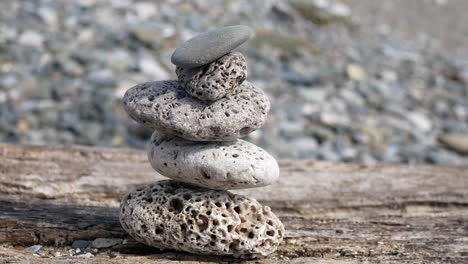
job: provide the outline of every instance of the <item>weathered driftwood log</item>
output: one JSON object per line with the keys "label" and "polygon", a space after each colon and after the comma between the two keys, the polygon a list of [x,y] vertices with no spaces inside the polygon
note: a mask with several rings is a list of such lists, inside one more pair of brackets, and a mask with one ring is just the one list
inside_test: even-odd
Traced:
{"label": "weathered driftwood log", "polygon": [[[370,166],[311,161],[282,161],[280,181],[259,191],[250,189],[234,192],[248,195],[271,207],[284,223],[286,228],[286,236],[278,251],[260,262],[323,263],[349,263],[358,261],[411,263],[424,262],[451,262],[468,263],[468,168],[401,165],[376,165]],[[0,144],[0,262],[31,261],[38,263],[48,263],[73,258],[73,263],[100,262],[139,263],[159,261],[169,263],[185,260],[196,262],[234,261],[228,258],[200,256],[170,251],[159,251],[134,242],[123,230],[118,221],[119,197],[131,187],[164,178],[151,169],[144,152],[140,151],[90,148],[86,147],[43,147]],[[59,256],[52,259],[35,256],[24,247],[34,245],[43,245],[44,256],[53,256],[53,252],[67,252],[74,240],[93,240],[97,238],[124,238],[129,242],[97,252],[96,257],[86,258]]]}

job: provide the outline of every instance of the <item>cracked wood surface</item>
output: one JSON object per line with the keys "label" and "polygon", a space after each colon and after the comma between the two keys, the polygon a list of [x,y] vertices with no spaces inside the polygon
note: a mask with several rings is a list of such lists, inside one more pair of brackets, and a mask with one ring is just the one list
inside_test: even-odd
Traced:
{"label": "cracked wood surface", "polygon": [[[276,253],[265,259],[251,261],[263,263],[351,263],[364,261],[375,262],[418,263],[438,262],[445,263],[468,263],[468,167],[443,167],[388,164],[367,166],[361,165],[312,161],[280,161],[281,179],[274,185],[257,189],[234,191],[250,196],[271,207],[283,222],[286,229],[285,239]],[[64,147],[46,147],[0,144],[0,263],[19,262],[49,263],[54,262],[91,263],[146,263],[158,261],[162,263],[193,262],[233,262],[232,258],[209,256],[200,256],[167,250],[161,251],[139,244],[128,237],[118,222],[119,197],[132,187],[164,178],[151,169],[144,152],[132,150],[95,148],[74,146]],[[78,239],[91,240],[97,238],[125,238],[129,242],[99,252],[95,257],[85,259],[76,257],[60,258],[41,258],[35,256],[23,247],[40,244],[48,252],[67,251],[73,241]]]}

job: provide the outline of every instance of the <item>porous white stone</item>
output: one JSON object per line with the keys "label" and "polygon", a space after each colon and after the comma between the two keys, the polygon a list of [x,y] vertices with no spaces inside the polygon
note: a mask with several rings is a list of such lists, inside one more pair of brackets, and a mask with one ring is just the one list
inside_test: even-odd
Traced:
{"label": "porous white stone", "polygon": [[224,191],[211,190],[184,183],[167,180],[141,186],[132,191],[123,198],[120,209],[120,221],[124,229],[136,240],[142,243],[162,249],[169,249],[180,250],[198,254],[231,255],[235,257],[250,258],[265,256],[274,252],[284,236],[284,227],[280,220],[273,214],[268,206],[263,206],[254,199]]}
{"label": "porous white stone", "polygon": [[229,53],[215,61],[205,66],[201,67],[188,69],[180,67],[177,67],[176,72],[179,82],[181,82],[187,93],[203,101],[216,101],[229,94],[233,93],[236,88],[247,78],[247,64],[243,55],[238,52],[233,53]]}
{"label": "porous white stone", "polygon": [[264,124],[270,107],[268,98],[263,91],[255,87],[250,83],[245,81],[231,94],[212,103],[207,103],[192,97],[185,92],[178,81],[156,81],[139,84],[129,89],[125,94],[123,100],[125,110],[134,120],[146,126],[193,141],[231,141],[247,135]]}
{"label": "porous white stone", "polygon": [[263,149],[249,142],[239,139],[234,141],[224,142],[194,142],[156,131],[153,133],[148,154],[148,158],[153,168],[161,174],[167,177],[180,181],[187,182],[204,187],[221,190],[251,188],[264,186],[272,184],[278,179],[279,173],[279,168],[276,160]]}

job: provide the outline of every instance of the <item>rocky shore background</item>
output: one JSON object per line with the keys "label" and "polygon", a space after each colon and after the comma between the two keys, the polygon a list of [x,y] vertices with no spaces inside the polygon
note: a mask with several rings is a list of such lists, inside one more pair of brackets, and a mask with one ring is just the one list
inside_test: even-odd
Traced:
{"label": "rocky shore background", "polygon": [[266,126],[245,138],[281,159],[317,159],[364,163],[391,162],[468,165],[468,18],[464,11],[468,9],[468,1],[460,0],[375,1],[371,0],[301,0],[281,1],[231,0],[216,2],[205,0],[187,1],[77,0],[71,1],[39,0],[0,1],[0,142],[38,144],[78,144],[112,147],[144,148],[152,132],[131,120],[122,109],[122,96],[127,89],[138,83],[153,80],[176,79],[170,57],[176,45],[200,32],[225,25],[244,24],[256,30],[255,38],[240,48],[247,59],[250,81],[267,93],[271,102],[271,110]]}

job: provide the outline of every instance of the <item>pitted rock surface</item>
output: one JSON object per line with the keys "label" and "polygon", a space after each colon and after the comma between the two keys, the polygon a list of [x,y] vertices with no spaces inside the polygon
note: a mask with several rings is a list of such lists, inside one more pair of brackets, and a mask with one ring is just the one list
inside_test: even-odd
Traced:
{"label": "pitted rock surface", "polygon": [[199,254],[230,255],[237,257],[250,258],[265,256],[275,251],[284,236],[284,227],[280,220],[273,214],[268,206],[263,206],[254,199],[224,191],[212,190],[174,181],[167,180],[141,186],[127,194],[122,201],[120,211],[120,221],[124,229],[136,240],[145,244],[163,249],[174,249]]}
{"label": "pitted rock surface", "polygon": [[245,81],[238,87],[234,93],[212,103],[206,103],[190,96],[184,90],[178,81],[155,81],[139,84],[129,89],[124,96],[123,101],[125,110],[132,118],[146,126],[193,141],[231,141],[244,136],[259,128],[265,123],[270,104],[267,96],[260,89],[256,88],[250,83]]}
{"label": "pitted rock surface", "polygon": [[161,174],[172,179],[189,183],[208,188],[225,190],[232,189],[238,189],[259,187],[269,185],[273,183],[278,179],[279,173],[279,168],[275,159],[265,151],[256,145],[240,139],[228,142],[194,142],[170,135],[155,131],[152,136],[148,154],[148,158],[153,168]]}
{"label": "pitted rock surface", "polygon": [[236,52],[234,53],[229,53],[215,61],[205,66],[189,69],[177,67],[176,72],[179,82],[181,82],[187,93],[203,101],[216,101],[229,94],[233,93],[236,88],[247,78],[247,64],[245,58],[241,53]]}
{"label": "pitted rock surface", "polygon": [[254,32],[250,27],[242,25],[237,25],[235,26],[229,26],[208,31],[200,34],[185,42],[173,52],[171,59],[172,63],[183,68],[192,68],[199,67],[212,62],[236,48],[253,36]]}

